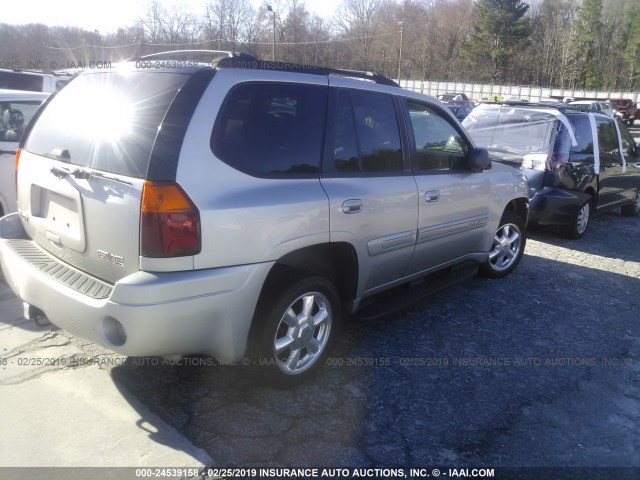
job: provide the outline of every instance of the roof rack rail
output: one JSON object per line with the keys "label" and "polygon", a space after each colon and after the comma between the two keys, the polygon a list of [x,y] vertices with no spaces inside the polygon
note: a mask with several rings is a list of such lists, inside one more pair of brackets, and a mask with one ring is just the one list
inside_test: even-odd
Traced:
{"label": "roof rack rail", "polygon": [[249,58],[243,58],[240,56],[222,58],[218,59],[215,66],[222,68],[237,68],[282,71],[296,73],[302,73],[329,76],[335,76],[361,79],[384,85],[399,87],[398,83],[379,73],[373,72],[333,68],[309,65],[284,61],[277,61],[257,60],[254,56],[248,55]]}
{"label": "roof rack rail", "polygon": [[183,50],[172,50],[153,53],[129,59],[128,61],[137,61],[157,57],[168,55],[183,54],[219,54],[212,61],[212,63],[224,58],[241,58],[245,60],[249,57],[254,60],[257,60],[253,55],[229,51],[204,49],[185,49]]}
{"label": "roof rack rail", "polygon": [[527,107],[536,108],[551,108],[563,111],[568,107],[560,101],[559,104],[546,103],[542,102],[531,102],[509,101],[507,100],[498,105],[513,107],[518,107],[529,108]]}

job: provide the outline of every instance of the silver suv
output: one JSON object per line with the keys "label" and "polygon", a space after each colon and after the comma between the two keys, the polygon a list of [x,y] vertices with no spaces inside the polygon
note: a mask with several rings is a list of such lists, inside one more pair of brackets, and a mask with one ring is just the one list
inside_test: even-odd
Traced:
{"label": "silver suv", "polygon": [[205,353],[227,363],[248,356],[282,383],[295,383],[318,367],[336,333],[342,313],[354,314],[371,295],[438,271],[452,271],[471,264],[490,277],[501,277],[513,270],[523,255],[528,207],[526,179],[517,169],[488,161],[487,151],[476,148],[450,112],[438,100],[404,90],[380,75],[259,61],[247,56],[232,55],[204,66],[181,62],[150,61],[125,64],[112,71],[81,74],[48,100],[26,134],[18,155],[18,213],[0,219],[0,255],[5,278],[32,318],[44,315],[55,325],[125,355],[139,356]]}

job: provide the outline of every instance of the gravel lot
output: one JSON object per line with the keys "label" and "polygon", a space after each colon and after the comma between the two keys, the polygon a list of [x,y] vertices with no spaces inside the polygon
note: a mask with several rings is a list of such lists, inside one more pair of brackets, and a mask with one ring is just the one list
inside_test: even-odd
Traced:
{"label": "gravel lot", "polygon": [[455,466],[640,466],[640,313],[640,253],[636,244],[640,234],[640,220],[613,213],[598,215],[582,241],[567,241],[550,232],[532,232],[522,263],[514,274],[503,280],[476,279],[440,293],[400,313],[371,322],[347,321],[340,341],[327,367],[314,381],[288,391],[258,386],[243,367],[124,365],[111,369],[114,380],[142,400],[149,408],[209,454],[217,464],[227,466]]}

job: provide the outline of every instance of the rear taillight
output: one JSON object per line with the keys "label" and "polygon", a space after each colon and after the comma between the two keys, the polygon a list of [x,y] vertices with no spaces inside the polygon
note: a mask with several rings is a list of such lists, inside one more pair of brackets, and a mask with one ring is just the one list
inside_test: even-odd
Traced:
{"label": "rear taillight", "polygon": [[171,182],[161,182],[145,181],[142,193],[140,235],[140,250],[142,256],[161,258],[192,255],[199,253],[201,248],[200,220],[198,210],[187,195],[178,184]]}

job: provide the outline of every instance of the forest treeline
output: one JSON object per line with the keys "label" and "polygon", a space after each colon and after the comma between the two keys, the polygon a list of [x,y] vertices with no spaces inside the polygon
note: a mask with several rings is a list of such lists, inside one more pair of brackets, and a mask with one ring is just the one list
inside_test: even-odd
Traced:
{"label": "forest treeline", "polygon": [[208,0],[197,14],[179,6],[167,6],[154,0],[148,4],[145,14],[131,25],[124,25],[115,32],[86,31],[80,28],[47,26],[39,24],[19,25],[0,24],[0,66],[41,62],[45,70],[50,65],[70,66],[92,61],[117,61],[168,49],[215,49],[248,52],[265,59],[271,59],[274,33],[276,60],[381,72],[393,78],[432,80],[521,85],[575,89],[579,88],[634,91],[640,90],[640,0],[353,0],[343,0],[329,20],[311,13],[304,0],[275,0],[258,8],[252,7],[250,0]]}

